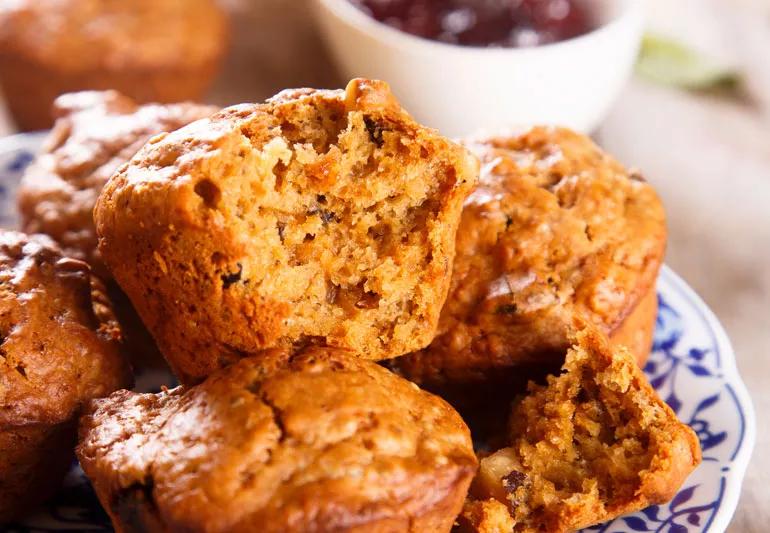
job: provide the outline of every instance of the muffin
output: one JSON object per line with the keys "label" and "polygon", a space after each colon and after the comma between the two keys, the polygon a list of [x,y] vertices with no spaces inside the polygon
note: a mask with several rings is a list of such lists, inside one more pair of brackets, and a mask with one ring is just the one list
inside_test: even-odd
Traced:
{"label": "muffin", "polygon": [[161,132],[172,131],[215,112],[215,107],[189,103],[141,105],[115,91],[68,93],[57,98],[54,105],[55,126],[47,137],[42,151],[26,170],[18,191],[18,203],[22,229],[29,233],[45,233],[58,243],[67,256],[88,262],[94,272],[104,280],[122,327],[125,343],[135,365],[141,368],[158,366],[162,359],[150,335],[140,321],[127,298],[112,280],[111,275],[102,261],[97,248],[97,239],[93,221],[93,209],[101,189],[118,167],[129,160],[149,138]]}
{"label": "muffin", "polygon": [[128,161],[152,136],[165,131],[173,131],[189,123],[213,114],[217,108],[190,103],[141,105],[115,91],[85,91],[58,96],[53,107],[53,114],[56,118],[55,126],[46,139],[42,151],[27,168],[18,190],[18,203],[22,229],[29,233],[45,233],[57,242],[66,255],[88,262],[95,273],[105,280],[111,280],[111,275],[101,260],[97,247],[97,239],[93,221],[93,209],[102,188],[120,165]]}
{"label": "muffin", "polygon": [[438,335],[427,349],[394,362],[402,374],[425,386],[442,388],[489,383],[490,378],[505,388],[509,382],[560,366],[569,342],[563,330],[578,315],[586,318],[609,336],[613,344],[627,346],[641,366],[650,352],[657,310],[656,281],[666,247],[665,213],[656,192],[636,173],[626,170],[585,136],[565,129],[536,127],[514,137],[494,138],[469,145],[483,162],[479,185],[466,201],[458,233],[451,289],[439,322]]}
{"label": "muffin", "polygon": [[0,82],[11,113],[20,129],[27,130],[48,128],[51,123],[50,108],[55,98],[63,93],[88,89],[115,89],[141,102],[175,102],[201,99],[215,73],[226,46],[227,34],[226,16],[215,0],[22,0],[0,3]]}
{"label": "muffin", "polygon": [[292,356],[285,349],[272,349],[258,358],[248,358],[213,374],[200,385],[147,395],[121,391],[91,404],[89,413],[81,419],[78,458],[117,531],[283,532],[288,531],[383,532],[449,532],[461,507],[477,465],[468,430],[458,415],[446,403],[379,366],[337,349],[312,347]]}
{"label": "muffin", "polygon": [[384,82],[353,79],[344,91],[288,90],[262,104],[237,105],[172,133],[156,137],[109,181],[97,202],[94,214],[102,257],[130,299],[183,384],[199,382],[212,371],[260,349],[320,345],[350,349],[367,359],[384,359],[420,349],[432,341],[451,275],[455,236],[463,201],[477,180],[478,161],[464,149],[419,124],[400,108]]}
{"label": "muffin", "polygon": [[0,524],[13,520],[43,501],[57,489],[73,458],[79,411],[85,402],[131,384],[130,368],[119,351],[119,333],[106,300],[97,283],[92,284],[88,266],[83,262],[65,257],[52,241],[43,236],[27,236],[20,233],[4,231],[0,233],[0,326],[0,406]]}
{"label": "muffin", "polygon": [[462,531],[485,533],[502,531],[521,532],[564,532],[576,530],[670,500],[702,458],[697,437],[656,394],[626,349],[611,347],[606,337],[596,329],[583,326],[575,335],[560,373],[548,377],[545,384],[531,383],[527,393],[511,409],[506,447],[482,459],[460,522]]}

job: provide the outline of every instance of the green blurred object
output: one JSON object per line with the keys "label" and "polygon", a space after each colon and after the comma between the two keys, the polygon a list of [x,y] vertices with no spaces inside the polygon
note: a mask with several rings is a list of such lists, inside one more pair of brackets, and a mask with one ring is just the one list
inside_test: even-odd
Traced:
{"label": "green blurred object", "polygon": [[741,74],[734,69],[725,66],[669,37],[653,34],[645,34],[642,40],[640,53],[636,68],[637,73],[652,81],[666,85],[694,90],[716,90],[732,92],[740,90],[741,82]]}

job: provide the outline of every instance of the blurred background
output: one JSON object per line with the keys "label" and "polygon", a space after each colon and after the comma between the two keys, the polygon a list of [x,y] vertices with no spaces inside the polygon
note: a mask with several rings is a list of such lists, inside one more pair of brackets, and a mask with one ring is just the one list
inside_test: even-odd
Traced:
{"label": "blurred background", "polygon": [[[767,414],[770,410],[770,196],[770,0],[648,0],[645,31],[686,50],[683,57],[665,57],[640,70],[627,81],[599,126],[591,130],[599,143],[626,165],[640,168],[660,192],[668,211],[670,236],[667,263],[693,286],[723,322],[734,344],[741,373],[748,385],[758,414],[759,432],[752,465],[749,469],[739,507],[730,531],[763,533],[770,528],[770,460],[764,453],[770,446]],[[316,27],[309,0],[227,0],[227,7],[233,14],[230,50],[206,100],[220,105],[261,100],[288,86],[341,87],[346,81],[331,58]],[[17,130],[0,97],[0,137]],[[656,54],[661,42],[648,42],[646,52]],[[692,69],[695,74],[684,78],[676,74]]]}

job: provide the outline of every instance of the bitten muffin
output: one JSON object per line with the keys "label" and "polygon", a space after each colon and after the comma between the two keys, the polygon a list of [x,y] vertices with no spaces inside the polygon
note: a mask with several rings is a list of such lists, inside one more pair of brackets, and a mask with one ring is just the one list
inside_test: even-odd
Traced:
{"label": "bitten muffin", "polygon": [[270,350],[259,358],[248,358],[213,374],[200,385],[153,394],[137,394],[122,390],[91,404],[90,413],[81,419],[78,458],[118,531],[282,532],[286,531],[345,532],[448,532],[461,508],[477,464],[467,427],[447,403],[373,363],[336,349],[312,347],[293,356],[283,349]]}
{"label": "bitten muffin", "polygon": [[140,105],[115,91],[87,91],[61,95],[53,105],[53,114],[56,118],[55,126],[47,137],[41,152],[27,168],[18,190],[18,202],[22,229],[29,233],[45,233],[57,242],[67,256],[86,261],[103,280],[111,280],[111,275],[101,260],[97,247],[97,240],[93,219],[93,209],[101,190],[118,167],[129,160],[153,135],[175,130],[194,121],[212,115],[218,108],[190,103]]}
{"label": "bitten muffin", "polygon": [[548,377],[545,384],[530,384],[527,394],[515,404],[510,415],[507,447],[483,458],[460,521],[463,531],[486,533],[505,531],[516,532],[564,532],[576,530],[670,500],[702,458],[697,436],[657,395],[625,348],[612,348],[604,335],[595,329],[583,327],[574,337],[560,373]]}
{"label": "bitten muffin", "polygon": [[50,111],[54,99],[60,94],[87,89],[115,89],[141,102],[176,102],[201,99],[215,73],[226,46],[227,36],[227,16],[214,0],[21,0],[12,2],[0,2],[0,83],[11,112],[18,126],[24,130],[48,128],[52,122]]}
{"label": "bitten muffin", "polygon": [[109,181],[97,203],[95,217],[101,254],[184,384],[199,381],[215,369],[260,349],[283,346],[325,345],[352,349],[366,359],[384,359],[422,348],[432,340],[450,280],[455,236],[463,201],[476,182],[478,163],[466,150],[417,123],[397,104],[385,83],[353,79],[345,91],[289,90],[264,103],[235,106],[169,134],[155,138]]}
{"label": "bitten muffin", "polygon": [[501,382],[560,364],[569,342],[563,331],[575,315],[584,316],[609,336],[615,345],[626,345],[642,365],[650,351],[657,309],[655,284],[665,251],[666,231],[664,210],[655,190],[636,173],[630,173],[586,137],[565,129],[537,127],[512,138],[494,138],[469,145],[483,163],[478,187],[466,200],[458,233],[453,275],[448,299],[441,315],[437,337],[427,349],[394,362],[402,373],[422,385],[443,387],[495,380]]}
{"label": "bitten muffin", "polygon": [[81,261],[65,257],[52,241],[43,236],[27,236],[20,233],[3,231],[0,238],[0,524],[20,516],[44,500],[56,490],[71,463],[76,442],[77,417],[84,402],[131,384],[130,369],[118,348],[119,332],[109,310],[109,305],[97,283],[92,284],[88,266]]}

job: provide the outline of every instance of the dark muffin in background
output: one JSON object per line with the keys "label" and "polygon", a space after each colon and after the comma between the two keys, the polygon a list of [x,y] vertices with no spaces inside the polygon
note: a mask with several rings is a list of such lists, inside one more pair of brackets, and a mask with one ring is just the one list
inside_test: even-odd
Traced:
{"label": "dark muffin in background", "polygon": [[439,322],[438,334],[429,347],[392,363],[406,377],[465,404],[474,396],[469,390],[495,397],[491,403],[505,406],[496,393],[517,389],[529,379],[559,368],[570,342],[563,332],[575,316],[585,317],[616,344],[628,347],[640,366],[650,353],[657,309],[656,280],[664,256],[666,239],[665,211],[654,189],[636,174],[630,172],[594,144],[588,137],[565,129],[536,127],[517,136],[495,138],[466,144],[483,162],[478,188],[466,200],[458,233],[451,288]]}
{"label": "dark muffin in background", "polygon": [[141,102],[176,102],[201,99],[215,75],[227,44],[227,16],[214,0],[32,0],[10,1],[0,1],[0,84],[11,112],[19,128],[23,130],[43,129],[51,125],[50,109],[55,98],[62,93],[88,89],[115,89]]}
{"label": "dark muffin in background", "polygon": [[295,356],[277,348],[214,373],[200,385],[148,395],[122,391],[92,403],[87,414],[81,419],[78,458],[117,531],[181,531],[232,532],[333,531],[351,533],[421,532],[449,533],[460,509],[477,466],[468,429],[450,405],[372,362],[359,359],[349,352],[326,348],[310,348]]}
{"label": "dark muffin in background", "polygon": [[108,181],[93,212],[103,259],[132,302],[182,383],[196,384],[213,371],[263,348],[316,345],[346,348],[369,360],[399,356],[430,344],[450,282],[456,230],[464,199],[476,183],[479,162],[465,149],[416,122],[399,105],[385,82],[355,79],[343,90],[286,90],[264,103],[236,105],[148,143]]}
{"label": "dark muffin in background", "polygon": [[94,272],[104,280],[122,327],[125,343],[136,367],[157,366],[162,360],[153,341],[134,311],[128,299],[113,281],[99,254],[93,218],[93,209],[102,188],[119,166],[128,161],[153,135],[173,130],[214,113],[217,108],[193,103],[151,104],[141,105],[115,91],[86,91],[62,95],[56,99],[53,109],[56,122],[40,153],[26,170],[18,191],[18,203],[22,229],[29,233],[44,233],[57,242],[67,256],[87,261]]}
{"label": "dark muffin in background", "polygon": [[44,236],[27,236],[21,233],[0,231],[0,432],[0,523],[13,520],[43,501],[57,489],[72,460],[76,438],[77,418],[84,403],[130,385],[132,381],[130,367],[119,349],[119,330],[111,315],[109,303],[92,278],[87,263],[65,257],[54,243]]}

